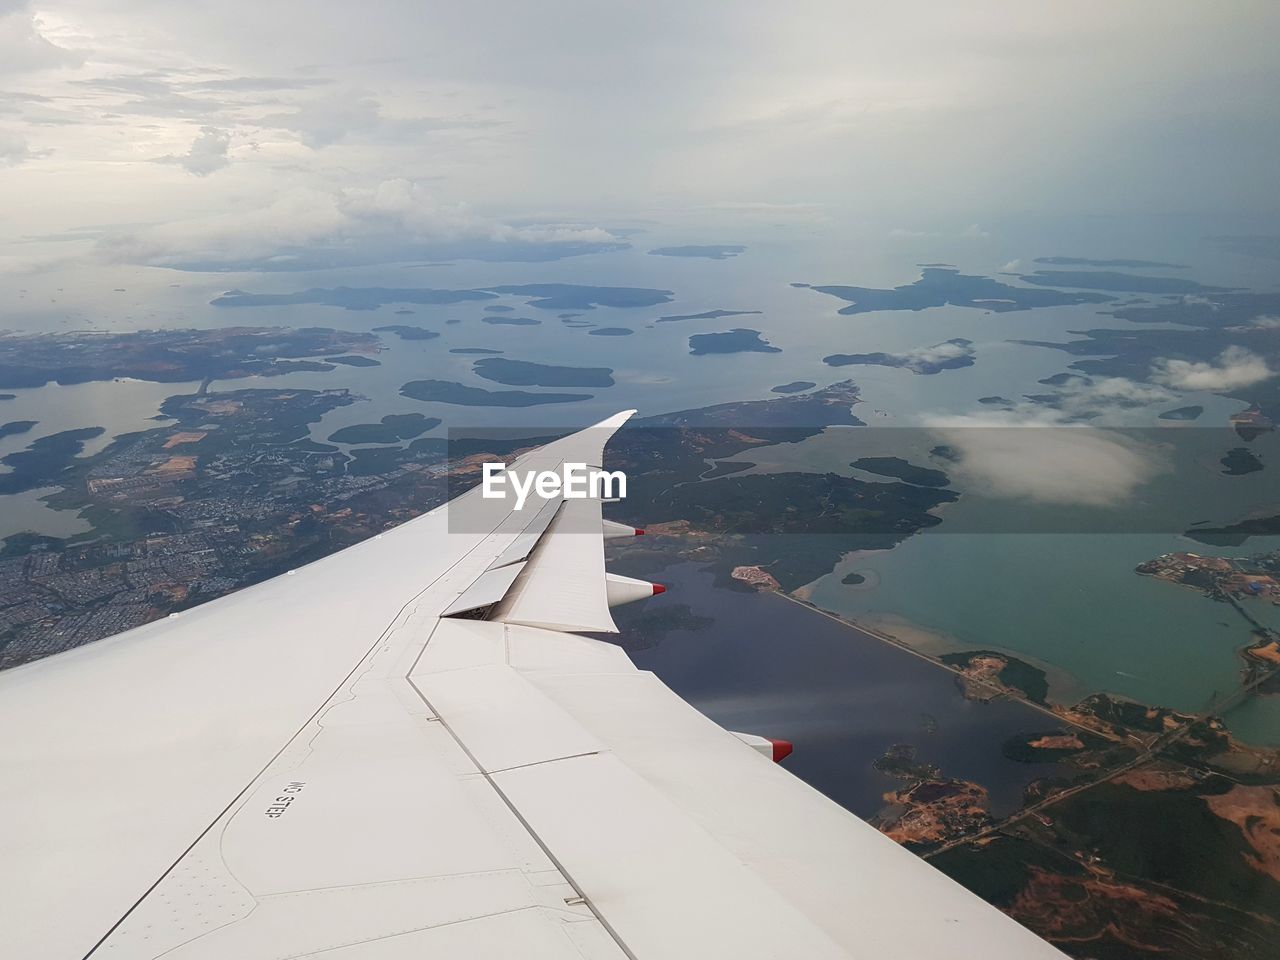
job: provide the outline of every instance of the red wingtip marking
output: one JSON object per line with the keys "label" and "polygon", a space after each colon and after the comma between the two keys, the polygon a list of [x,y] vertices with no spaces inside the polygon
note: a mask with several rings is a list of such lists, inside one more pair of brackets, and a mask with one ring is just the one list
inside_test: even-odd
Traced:
{"label": "red wingtip marking", "polygon": [[772,745],[773,749],[772,754],[772,758],[775,763],[784,759],[793,752],[793,744],[789,741],[770,738],[767,738]]}
{"label": "red wingtip marking", "polygon": [[645,535],[645,529],[635,528],[634,533],[635,536],[641,536]]}
{"label": "red wingtip marking", "polygon": [[658,595],[663,593],[666,591],[666,587],[660,584],[652,584],[652,591],[653,595]]}

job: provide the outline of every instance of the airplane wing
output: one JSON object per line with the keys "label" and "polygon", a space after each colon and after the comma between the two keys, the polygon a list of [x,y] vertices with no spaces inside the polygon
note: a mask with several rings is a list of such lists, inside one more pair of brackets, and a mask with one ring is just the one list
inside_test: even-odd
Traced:
{"label": "airplane wing", "polygon": [[[608,604],[652,592],[647,584],[605,573],[602,540],[619,526],[602,522],[598,499],[532,498],[521,510],[474,490],[408,523],[275,579],[123,634],[0,674],[0,920],[6,957],[389,960],[407,957],[672,960],[718,958],[973,958],[1008,960],[1062,957],[1056,950],[768,760],[768,742],[727,732],[703,716],[610,644],[577,633],[615,630]],[[604,444],[629,413],[524,454],[511,471],[601,463]]]}

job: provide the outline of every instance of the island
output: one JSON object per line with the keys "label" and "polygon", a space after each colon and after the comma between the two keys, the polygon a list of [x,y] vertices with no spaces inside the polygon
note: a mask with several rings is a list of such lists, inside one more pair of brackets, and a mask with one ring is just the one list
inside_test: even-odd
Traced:
{"label": "island", "polygon": [[314,288],[293,293],[275,294],[250,293],[240,290],[228,291],[211,301],[212,306],[224,308],[263,307],[298,305],[315,305],[332,306],[355,311],[371,311],[388,304],[407,303],[422,305],[444,305],[497,298],[495,293],[479,290],[453,290],[422,288],[339,287],[330,289]]}
{"label": "island", "polygon": [[685,245],[679,246],[660,247],[648,251],[649,255],[688,258],[702,258],[716,260],[723,260],[735,257],[746,251],[747,247],[742,245]]}
{"label": "island", "polygon": [[342,331],[326,328],[232,327],[227,328],[146,330],[117,333],[90,331],[0,336],[0,387],[39,387],[51,382],[67,385],[125,377],[163,383],[280,375],[303,370],[322,372],[335,369],[331,363],[295,359],[352,353],[377,353],[379,340],[370,333]]}
{"label": "island", "polygon": [[972,366],[975,361],[975,352],[972,347],[972,341],[962,338],[954,338],[932,346],[896,354],[883,352],[856,354],[836,354],[823,357],[824,364],[836,367],[850,365],[875,365],[905,369],[917,375],[935,375],[945,370],[956,369]]}
{"label": "island", "polygon": [[1191,269],[1187,265],[1157,261],[1153,261],[1137,259],[1096,259],[1059,256],[1035,258],[1034,263],[1059,266],[1115,267],[1137,269]]}
{"label": "island", "polygon": [[634,331],[630,328],[618,327],[600,327],[589,331],[587,335],[596,336],[607,336],[611,337],[626,336],[632,335]]}
{"label": "island", "polygon": [[372,367],[381,365],[379,361],[370,357],[357,355],[346,355],[348,356],[326,357],[324,362],[353,367]]}
{"label": "island", "polygon": [[734,310],[714,309],[699,313],[678,315],[670,315],[660,316],[657,322],[677,322],[689,320],[712,319],[719,319],[734,316],[757,315],[762,311],[754,310]]}
{"label": "island", "polygon": [[591,399],[590,394],[556,393],[535,393],[517,390],[509,391],[492,391],[455,382],[435,379],[424,379],[405,383],[400,390],[400,395],[417,400],[467,406],[520,407],[575,402]]}
{"label": "island", "polygon": [[618,308],[631,308],[646,307],[671,302],[674,296],[672,291],[659,289],[584,285],[557,283],[494,286],[488,289],[494,292],[528,299],[528,306],[539,309],[556,310],[591,310],[598,306]]}
{"label": "island", "polygon": [[1204,407],[1199,405],[1188,405],[1169,410],[1158,414],[1158,419],[1170,421],[1195,421],[1204,413]]}
{"label": "island", "polygon": [[480,377],[507,385],[523,386],[576,387],[607,387],[615,385],[611,367],[577,367],[545,364],[528,361],[494,357],[487,357],[474,362],[473,370]]}
{"label": "island", "polygon": [[1041,270],[1019,277],[1023,282],[1040,286],[1062,286],[1122,293],[1199,294],[1223,292],[1225,288],[1202,285],[1195,281],[1179,277],[1155,277],[1108,271]]}
{"label": "island", "polygon": [[727,354],[744,352],[781,353],[780,348],[773,347],[768,341],[763,339],[759,331],[745,328],[736,328],[729,331],[716,333],[696,334],[689,338],[690,354],[696,356],[712,354]]}
{"label": "island", "polygon": [[789,394],[801,392],[811,389],[816,386],[815,382],[809,381],[797,380],[772,387],[770,393]]}
{"label": "island", "polygon": [[1222,473],[1229,476],[1240,476],[1264,470],[1263,464],[1256,454],[1244,447],[1237,447],[1230,450],[1221,458],[1220,462],[1223,467]]}
{"label": "island", "polygon": [[417,413],[384,415],[379,423],[357,424],[340,428],[329,436],[328,440],[332,443],[356,444],[391,443],[402,440],[410,440],[439,426],[442,421],[438,418],[430,417]]}
{"label": "island", "polygon": [[38,421],[26,420],[20,421],[11,421],[0,425],[0,440],[10,436],[22,434],[28,432],[37,425]]}
{"label": "island", "polygon": [[834,285],[804,285],[814,291],[847,301],[849,305],[837,311],[843,316],[883,310],[905,310],[916,311],[948,305],[988,310],[994,312],[1016,311],[1047,307],[1109,302],[1112,298],[1104,294],[1071,292],[1014,286],[986,277],[966,275],[955,269],[932,267],[923,269],[921,277],[912,283],[889,289]]}
{"label": "island", "polygon": [[853,461],[850,465],[855,468],[883,476],[892,477],[919,486],[940,487],[949,485],[950,481],[946,474],[939,470],[916,466],[899,457],[863,457]]}
{"label": "island", "polygon": [[522,326],[527,326],[540,325],[543,321],[534,318],[503,315],[489,315],[481,318],[482,322],[493,325]]}
{"label": "island", "polygon": [[378,332],[387,332],[392,333],[400,339],[407,341],[423,341],[438,338],[440,333],[418,326],[395,324],[375,327],[373,329]]}

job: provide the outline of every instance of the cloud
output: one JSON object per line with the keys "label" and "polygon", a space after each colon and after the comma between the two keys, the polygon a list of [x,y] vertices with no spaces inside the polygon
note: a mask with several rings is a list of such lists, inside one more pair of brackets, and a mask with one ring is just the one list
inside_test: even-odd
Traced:
{"label": "cloud", "polygon": [[1004,273],[1018,273],[1022,271],[1023,267],[1023,263],[1021,259],[1015,259],[1008,262],[1001,267],[999,272]]}
{"label": "cloud", "polygon": [[[949,236],[947,232],[932,230],[920,230],[898,227],[890,230],[888,235],[892,238],[899,239],[911,239],[944,238]],[[986,239],[990,237],[989,233],[976,224],[971,224],[954,236],[963,239]]]}
{"label": "cloud", "polygon": [[947,470],[966,488],[983,491],[983,495],[1061,505],[1118,506],[1130,501],[1138,487],[1167,468],[1157,451],[1127,436],[1088,426],[1064,425],[1059,416],[1051,412],[1009,411],[934,418],[925,424],[958,454],[958,462]]}
{"label": "cloud", "polygon": [[1066,382],[1060,392],[1059,406],[1063,411],[1078,414],[1109,407],[1138,407],[1172,402],[1177,397],[1162,387],[1121,377],[1092,378],[1080,377]]}
{"label": "cloud", "polygon": [[500,125],[501,121],[458,117],[420,117],[396,118],[384,116],[381,104],[370,95],[357,91],[341,91],[304,101],[289,113],[268,116],[262,121],[266,125],[293,132],[308,147],[319,149],[353,138],[375,139],[385,141],[402,141],[416,139],[426,133],[455,129],[474,129]]}
{"label": "cloud", "polygon": [[1162,358],[1156,360],[1152,366],[1152,379],[1179,390],[1220,391],[1237,389],[1258,383],[1274,375],[1263,358],[1244,348],[1232,345],[1225,349],[1214,362],[1199,362]]}
{"label": "cloud", "polygon": [[29,10],[25,0],[0,0],[0,75],[24,73],[63,66],[76,66],[84,61],[80,53],[55,45],[43,35],[39,22]]}
{"label": "cloud", "polygon": [[702,206],[702,209],[725,211],[768,222],[822,223],[827,221],[828,217],[822,204],[811,202],[795,202],[787,203],[763,201],[740,201],[722,201]]}
{"label": "cloud", "polygon": [[159,158],[155,162],[177,164],[196,176],[205,177],[229,165],[228,153],[231,140],[230,133],[215,127],[205,126],[193,142],[187,153],[180,155],[169,155]]}
{"label": "cloud", "polygon": [[1280,316],[1273,316],[1261,315],[1250,320],[1250,326],[1259,329],[1280,329]]}
{"label": "cloud", "polygon": [[25,138],[11,131],[0,129],[0,167],[18,164],[29,158],[31,154]]}
{"label": "cloud", "polygon": [[915,372],[933,372],[934,366],[965,358],[973,358],[977,353],[968,341],[960,340],[954,340],[890,355],[901,362],[902,366]]}
{"label": "cloud", "polygon": [[550,225],[515,226],[478,215],[465,204],[441,202],[420,184],[395,178],[368,188],[351,188],[336,192],[299,188],[279,196],[274,202],[196,219],[175,221],[103,238],[99,252],[109,260],[191,270],[222,271],[261,271],[304,270],[365,264],[454,259],[537,262],[626,248],[627,244],[600,227]]}

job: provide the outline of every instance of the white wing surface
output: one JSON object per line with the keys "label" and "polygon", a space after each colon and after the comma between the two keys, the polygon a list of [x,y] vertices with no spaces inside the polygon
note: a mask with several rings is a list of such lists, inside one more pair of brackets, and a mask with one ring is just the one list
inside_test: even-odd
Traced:
{"label": "white wing surface", "polygon": [[[476,490],[411,522],[297,571],[156,623],[0,675],[0,924],[6,957],[29,958],[397,960],[410,957],[677,960],[684,958],[964,958],[1031,960],[1062,955],[697,712],[612,645],[574,633],[612,630],[598,500],[533,499],[519,511]],[[604,443],[629,413],[524,454],[511,470],[553,469],[566,462],[600,465]],[[614,579],[614,600],[636,585]]]}

